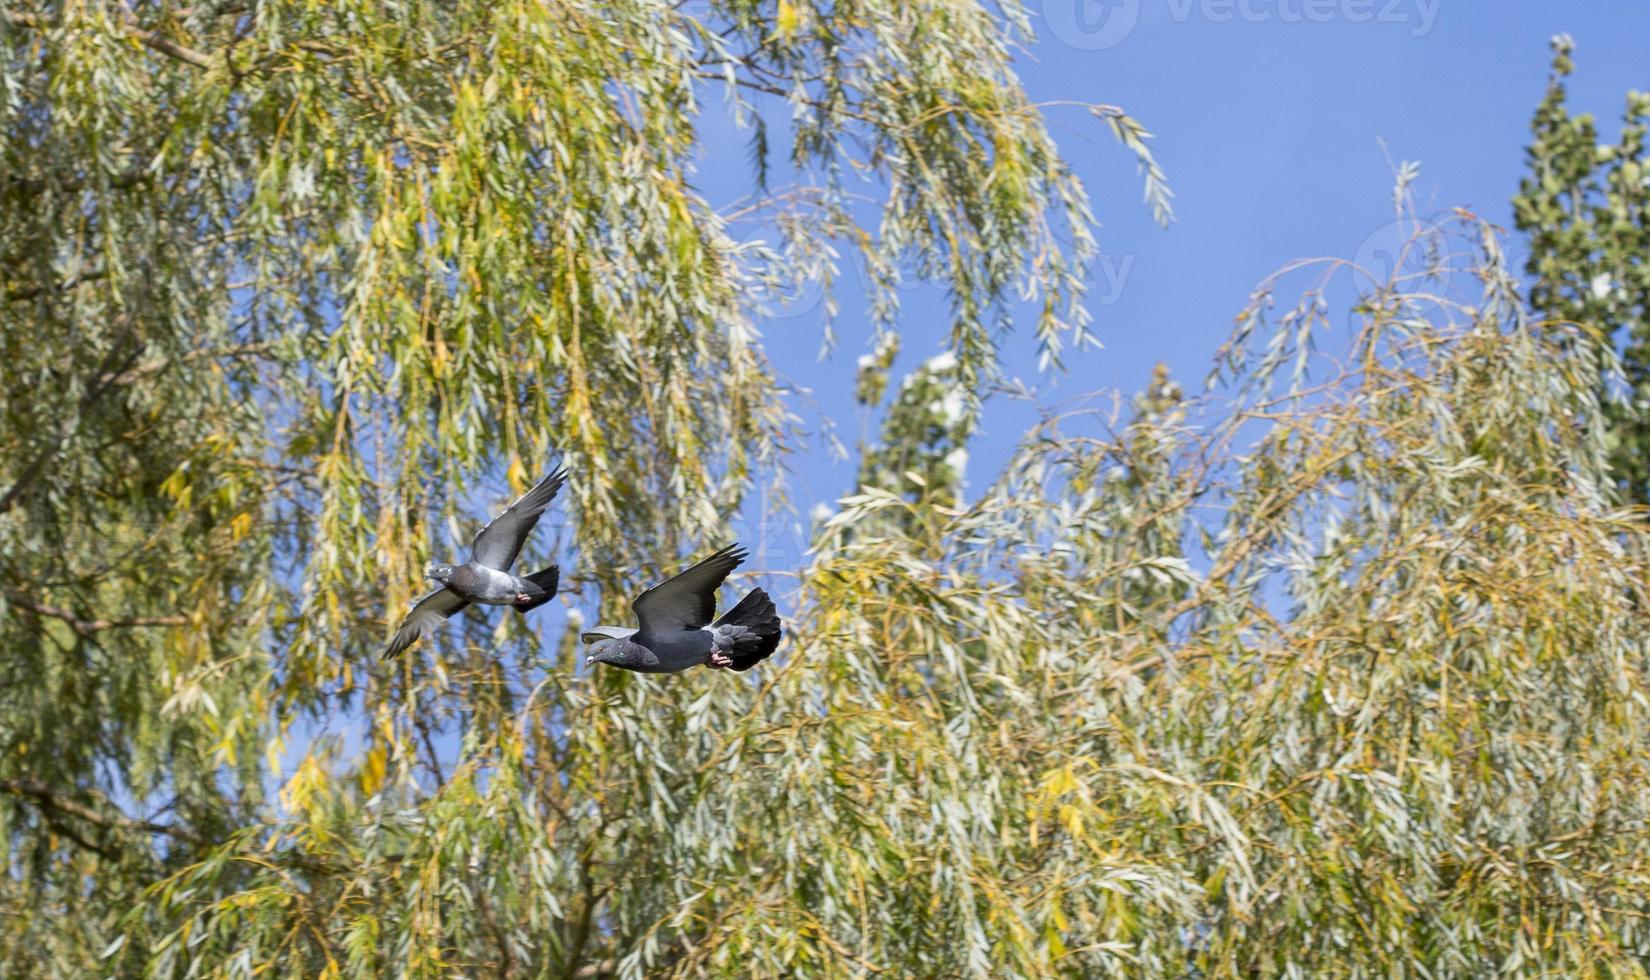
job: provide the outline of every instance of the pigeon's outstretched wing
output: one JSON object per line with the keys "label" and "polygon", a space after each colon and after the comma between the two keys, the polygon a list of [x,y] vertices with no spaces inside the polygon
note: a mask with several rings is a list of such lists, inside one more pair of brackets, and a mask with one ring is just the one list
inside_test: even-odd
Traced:
{"label": "pigeon's outstretched wing", "polygon": [[637,633],[638,629],[602,625],[598,625],[581,633],[581,641],[588,644],[598,642],[604,639],[620,639],[627,638]]}
{"label": "pigeon's outstretched wing", "polygon": [[717,590],[730,572],[748,556],[736,543],[721,550],[670,579],[645,591],[633,601],[632,606],[643,632],[656,636],[705,627],[714,617]]}
{"label": "pigeon's outstretched wing", "polygon": [[392,659],[423,637],[437,629],[448,617],[469,605],[469,601],[446,588],[442,587],[426,595],[418,601],[404,619],[382,655],[382,659]]}
{"label": "pigeon's outstretched wing", "polygon": [[541,515],[566,480],[567,474],[565,468],[559,468],[526,493],[478,533],[472,544],[472,560],[490,568],[507,571],[515,561],[524,542],[535,526]]}

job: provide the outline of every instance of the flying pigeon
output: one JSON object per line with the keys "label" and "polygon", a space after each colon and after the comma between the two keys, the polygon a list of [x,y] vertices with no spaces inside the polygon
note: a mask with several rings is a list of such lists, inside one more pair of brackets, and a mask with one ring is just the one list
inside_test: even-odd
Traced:
{"label": "flying pigeon", "polygon": [[422,597],[405,617],[382,655],[384,659],[393,658],[472,602],[494,605],[507,605],[523,613],[542,605],[556,595],[560,568],[556,564],[521,578],[508,572],[541,515],[568,477],[565,468],[559,468],[532,488],[481,530],[472,542],[470,561],[456,565],[431,562],[424,575],[442,586]]}
{"label": "flying pigeon", "polygon": [[718,589],[728,574],[748,556],[733,544],[636,597],[631,605],[641,629],[598,626],[580,636],[591,648],[585,664],[603,663],[642,673],[674,673],[701,664],[718,669],[747,670],[771,655],[782,637],[782,625],[773,603],[761,587],[754,589],[712,625]]}

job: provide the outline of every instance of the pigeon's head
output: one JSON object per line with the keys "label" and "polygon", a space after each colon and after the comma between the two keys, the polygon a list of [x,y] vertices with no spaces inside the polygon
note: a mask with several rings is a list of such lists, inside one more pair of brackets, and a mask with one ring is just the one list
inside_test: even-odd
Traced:
{"label": "pigeon's head", "polygon": [[616,666],[625,666],[630,644],[611,638],[598,641],[589,645],[586,666],[591,666],[598,663],[604,663]]}
{"label": "pigeon's head", "polygon": [[425,578],[437,581],[445,584],[453,573],[453,569],[451,565],[434,562],[429,562],[426,567]]}

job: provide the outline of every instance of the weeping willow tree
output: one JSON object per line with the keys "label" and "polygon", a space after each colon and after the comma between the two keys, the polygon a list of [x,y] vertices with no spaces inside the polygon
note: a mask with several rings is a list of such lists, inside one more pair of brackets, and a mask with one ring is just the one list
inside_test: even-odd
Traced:
{"label": "weeping willow tree", "polygon": [[[1639,976],[1650,953],[1650,743],[1643,524],[1614,505],[1596,393],[1603,364],[1576,324],[1534,320],[1517,300],[1493,234],[1465,215],[1442,227],[1413,219],[1418,256],[1392,281],[1343,263],[1293,268],[1254,295],[1209,395],[1191,400],[1161,373],[1136,400],[1054,407],[1001,472],[961,484],[965,446],[1018,289],[1035,298],[1029,330],[1051,364],[1085,334],[1079,287],[1092,247],[1087,203],[1008,67],[1024,11],[960,3],[10,4],[0,7],[0,379],[0,842],[0,973],[24,976],[946,976],[1560,973]],[[572,636],[512,617],[470,618],[386,668],[374,659],[428,557],[464,541],[480,513],[565,457],[567,528],[542,528],[524,561],[563,559],[586,601],[623,594],[700,541],[721,538],[753,481],[795,443],[759,334],[760,300],[802,279],[833,279],[833,249],[866,264],[880,336],[859,381],[868,405],[888,389],[901,274],[936,278],[953,298],[950,352],[913,373],[787,598],[791,639],[756,677],[576,672]],[[735,209],[772,229],[773,246],[741,245],[691,180],[711,99],[747,119],[760,193]],[[1154,203],[1168,205],[1136,123],[1100,105],[1094,110],[1143,161]]]}
{"label": "weeping willow tree", "polygon": [[[749,685],[689,675],[670,687],[622,683],[611,690],[552,671],[507,725],[470,724],[459,766],[427,795],[382,786],[369,760],[357,776],[377,787],[306,783],[289,819],[261,823],[151,886],[118,926],[127,942],[112,954],[156,972],[244,973],[265,962],[293,972],[667,976],[1426,975],[1640,976],[1650,952],[1650,695],[1644,523],[1614,504],[1596,390],[1600,359],[1577,325],[1533,320],[1522,306],[1491,229],[1464,214],[1445,225],[1415,224],[1418,259],[1384,282],[1348,262],[1299,267],[1261,285],[1221,358],[1218,394],[1192,401],[1161,371],[1133,402],[1055,408],[972,505],[933,463],[945,446],[914,436],[904,456],[919,479],[864,483],[821,528],[798,590],[787,661]],[[928,403],[899,399],[872,455],[930,421]],[[1442,289],[1478,284],[1469,302]],[[930,363],[908,389],[936,381]]]}
{"label": "weeping willow tree", "polygon": [[[375,654],[417,588],[423,561],[464,541],[479,514],[561,460],[577,475],[562,501],[568,525],[542,530],[527,560],[563,559],[586,600],[619,595],[705,540],[724,540],[754,481],[773,471],[795,435],[756,328],[763,301],[802,281],[834,281],[842,255],[871,271],[871,315],[893,330],[902,275],[939,282],[953,299],[950,348],[971,393],[988,377],[1014,298],[1037,298],[1026,328],[1051,362],[1086,336],[1080,294],[1093,244],[1088,203],[1009,66],[1030,25],[1020,5],[772,2],[0,3],[0,834],[9,873],[0,882],[0,972],[10,975],[245,973],[275,961],[283,972],[578,974],[624,958],[633,972],[675,956],[674,899],[655,886],[677,866],[677,842],[632,831],[640,814],[667,820],[677,802],[668,755],[703,761],[749,694],[695,683],[657,691],[624,676],[573,677],[563,659],[571,639],[514,621],[468,621],[389,668]],[[707,113],[730,115],[751,136],[753,195],[720,211],[694,185],[695,167],[726,162],[702,137]],[[1112,106],[1092,109],[1142,161],[1156,207],[1168,201],[1138,125]]]}
{"label": "weeping willow tree", "polygon": [[1416,218],[1401,187],[1399,220],[1414,230],[1396,280],[1342,261],[1298,266],[1261,285],[1219,361],[1219,394],[1192,405],[1161,371],[1131,407],[1080,404],[1050,413],[976,504],[958,506],[951,486],[864,485],[823,528],[803,583],[804,619],[789,665],[708,756],[669,760],[678,772],[697,762],[691,791],[672,789],[683,874],[665,926],[672,974],[1099,975],[1642,975],[1650,954],[1650,692],[1644,523],[1612,500],[1608,434],[1595,395],[1600,363],[1581,326],[1530,317],[1489,228],[1464,212],[1440,225]]}

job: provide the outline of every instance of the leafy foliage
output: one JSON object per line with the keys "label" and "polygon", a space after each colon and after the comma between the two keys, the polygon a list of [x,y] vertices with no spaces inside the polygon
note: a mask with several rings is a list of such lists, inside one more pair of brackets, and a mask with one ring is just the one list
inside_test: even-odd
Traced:
{"label": "leafy foliage", "polygon": [[[1079,337],[1088,206],[1007,67],[1019,6],[780,2],[697,5],[534,3],[6,7],[0,17],[4,184],[0,469],[0,827],[7,857],[0,973],[33,976],[650,976],[1529,973],[1641,975],[1650,951],[1650,737],[1643,521],[1613,505],[1597,393],[1610,359],[1569,323],[1533,322],[1511,284],[1494,234],[1464,213],[1443,227],[1402,211],[1428,267],[1393,281],[1335,262],[1264,282],[1222,355],[1219,393],[1190,400],[1161,372],[1132,406],[1083,403],[1051,412],[972,502],[960,492],[961,460],[1015,286],[1030,292],[1045,354]],[[856,251],[879,278],[862,400],[881,403],[894,355],[896,269],[938,277],[953,298],[952,350],[912,373],[788,599],[789,643],[755,678],[577,673],[573,636],[475,617],[385,668],[373,658],[427,558],[562,452],[577,540],[541,533],[527,563],[560,554],[609,601],[724,527],[753,478],[793,443],[755,323],[774,287],[835,275],[830,243]],[[769,167],[773,137],[750,104],[756,162],[773,186],[756,202],[778,244],[741,246],[691,184],[700,101],[710,92],[788,102],[789,163]],[[879,190],[872,233],[843,176],[861,170]],[[1436,290],[1444,269],[1474,271],[1481,296]],[[1099,106],[1137,153],[1144,130]]]}
{"label": "leafy foliage", "polygon": [[[467,537],[464,517],[523,487],[555,456],[579,474],[563,499],[578,530],[535,546],[577,560],[574,583],[612,597],[725,527],[758,473],[773,469],[793,435],[755,327],[762,299],[799,280],[833,281],[841,247],[875,275],[874,313],[893,329],[900,274],[931,276],[952,295],[958,370],[987,378],[1013,297],[1039,296],[1035,333],[1050,356],[1082,332],[1081,283],[1092,246],[1087,200],[1008,67],[1024,10],[893,3],[313,3],[212,0],[201,4],[5,3],[0,16],[0,636],[5,658],[0,768],[5,974],[241,972],[277,958],[298,972],[446,969],[453,962],[574,971],[632,943],[659,904],[645,892],[607,893],[669,855],[613,848],[607,830],[660,787],[633,782],[632,741],[666,743],[709,688],[678,688],[668,711],[623,676],[574,681],[551,669],[569,649],[506,620],[489,636],[477,618],[389,670],[373,658],[429,556]],[[576,846],[549,853],[520,910],[437,873],[422,907],[389,906],[423,847],[478,850],[473,802],[509,792],[506,820],[484,834],[499,847],[561,844],[542,821],[560,805]],[[701,115],[713,99],[751,123],[767,193],[720,213],[694,189]],[[477,919],[543,925],[526,948],[450,942],[437,922],[455,886]],[[777,244],[741,244],[729,231],[734,219],[760,222]],[[462,733],[468,749],[456,772],[437,749]],[[1106,108],[1145,162],[1138,125]],[[791,114],[782,142],[767,138],[774,112]],[[381,818],[370,844],[355,839],[367,813]],[[348,739],[313,737],[336,722]],[[523,768],[499,767],[504,745]]]}
{"label": "leafy foliage", "polygon": [[1528,150],[1530,172],[1513,203],[1518,227],[1530,236],[1531,303],[1549,317],[1588,324],[1608,342],[1623,346],[1622,366],[1626,382],[1625,392],[1601,391],[1611,432],[1613,471],[1629,499],[1650,503],[1650,263],[1650,162],[1645,139],[1650,127],[1650,92],[1628,92],[1621,136],[1615,145],[1601,143],[1591,114],[1571,115],[1564,81],[1573,71],[1573,42],[1566,36],[1555,37],[1552,79],[1532,122],[1533,141]]}
{"label": "leafy foliage", "polygon": [[[860,487],[879,488],[914,500],[922,499],[944,509],[957,506],[968,457],[967,445],[977,420],[968,409],[968,396],[960,383],[957,358],[948,352],[933,357],[906,376],[884,421],[882,438],[875,445],[861,446]],[[876,362],[891,359],[889,347],[880,347],[876,353],[863,358],[858,378],[862,405],[874,406],[885,381],[887,365]]]}

